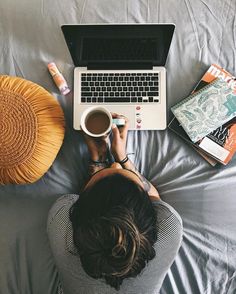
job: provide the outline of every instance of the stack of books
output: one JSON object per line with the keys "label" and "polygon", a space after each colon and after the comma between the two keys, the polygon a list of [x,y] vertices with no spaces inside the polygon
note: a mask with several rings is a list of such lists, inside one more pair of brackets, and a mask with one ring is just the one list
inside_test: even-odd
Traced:
{"label": "stack of books", "polygon": [[168,126],[173,131],[187,142],[205,159],[213,166],[219,163],[227,165],[236,151],[236,78],[224,69],[216,64],[212,64],[189,96],[184,99],[172,107],[171,109],[175,117],[171,121]]}

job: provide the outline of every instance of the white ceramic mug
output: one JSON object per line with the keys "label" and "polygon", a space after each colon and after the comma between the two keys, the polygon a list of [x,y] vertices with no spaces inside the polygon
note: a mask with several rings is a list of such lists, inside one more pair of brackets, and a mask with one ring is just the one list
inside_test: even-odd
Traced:
{"label": "white ceramic mug", "polygon": [[[109,110],[106,108],[102,106],[91,106],[93,107],[88,107],[83,113],[81,117],[81,122],[80,122],[82,130],[88,135],[92,137],[102,137],[108,135],[111,130],[112,126],[113,122],[114,123],[118,126],[121,126],[125,124],[125,119],[123,118],[117,118],[113,119],[111,114]],[[105,129],[101,132],[97,133],[98,132],[95,133],[88,129],[87,124],[89,117],[92,117],[90,116],[97,113],[101,113],[106,115],[107,123],[106,122],[107,125]]]}

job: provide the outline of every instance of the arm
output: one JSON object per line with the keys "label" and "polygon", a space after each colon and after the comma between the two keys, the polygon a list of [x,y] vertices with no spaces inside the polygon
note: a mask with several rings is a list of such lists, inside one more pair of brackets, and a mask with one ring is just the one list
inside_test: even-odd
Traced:
{"label": "arm", "polygon": [[[112,153],[116,162],[119,162],[123,160],[126,156],[126,144],[129,125],[128,119],[126,117],[125,120],[126,121],[125,125],[119,128],[115,125],[112,126],[113,138],[111,146]],[[137,174],[141,179],[143,183],[145,189],[152,200],[156,200],[160,199],[159,193],[158,192],[154,186],[142,175],[139,172],[134,165],[129,159],[128,161],[122,164],[122,167],[126,169],[131,170]],[[119,117],[119,115],[112,113],[113,117]]]}
{"label": "arm", "polygon": [[126,163],[122,164],[122,167],[126,169],[134,171],[140,178],[142,180],[144,187],[145,191],[147,191],[149,196],[151,199],[152,200],[156,200],[160,199],[159,193],[158,192],[154,186],[141,174],[139,172],[132,162],[129,159]]}

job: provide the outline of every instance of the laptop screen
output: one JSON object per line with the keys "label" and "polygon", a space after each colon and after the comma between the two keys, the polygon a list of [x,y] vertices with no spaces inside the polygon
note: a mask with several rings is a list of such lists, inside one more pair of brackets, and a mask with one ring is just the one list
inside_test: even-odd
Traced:
{"label": "laptop screen", "polygon": [[127,64],[134,64],[137,66],[144,64],[148,64],[151,66],[164,66],[166,62],[167,57],[174,30],[174,25],[170,24],[130,24],[128,25],[66,25],[62,26],[62,29],[75,66],[89,66],[90,64],[97,65],[104,67],[108,66],[119,67],[119,65],[127,66]]}

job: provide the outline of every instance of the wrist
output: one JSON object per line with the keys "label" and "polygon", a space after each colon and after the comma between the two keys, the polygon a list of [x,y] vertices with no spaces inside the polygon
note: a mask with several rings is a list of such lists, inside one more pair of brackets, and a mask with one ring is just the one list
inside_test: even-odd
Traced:
{"label": "wrist", "polygon": [[113,154],[114,156],[115,161],[118,162],[122,161],[126,156],[127,156],[125,152],[123,152],[119,154]]}
{"label": "wrist", "polygon": [[123,166],[123,165],[129,161],[129,159],[127,155],[125,155],[125,157],[121,160],[116,162],[120,163],[119,164]]}

